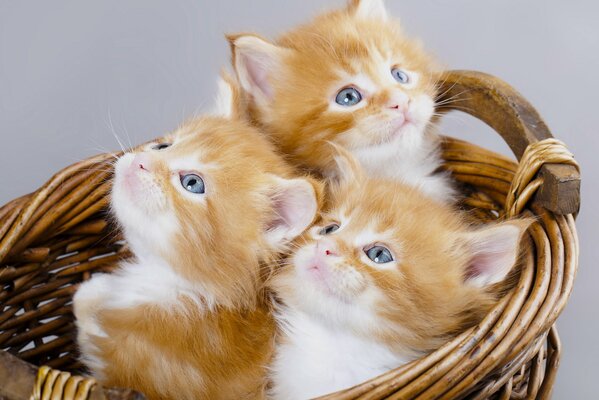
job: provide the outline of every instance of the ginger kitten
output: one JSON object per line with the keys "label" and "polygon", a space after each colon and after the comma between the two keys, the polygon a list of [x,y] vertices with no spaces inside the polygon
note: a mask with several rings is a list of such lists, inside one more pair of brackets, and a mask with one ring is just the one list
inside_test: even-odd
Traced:
{"label": "ginger kitten", "polygon": [[510,286],[503,282],[518,257],[519,239],[529,224],[527,220],[515,220],[479,227],[467,226],[461,215],[448,206],[432,200],[417,190],[393,180],[368,178],[355,161],[346,155],[340,157],[341,181],[332,187],[330,207],[319,223],[298,239],[296,249],[272,280],[271,285],[281,303],[275,316],[282,332],[270,370],[273,397],[277,399],[307,399],[345,389],[382,374],[439,347],[455,335],[480,321],[497,302],[500,292]]}
{"label": "ginger kitten", "polygon": [[297,177],[265,138],[237,118],[235,92],[229,92],[221,97],[222,115],[199,118],[185,124],[163,140],[121,157],[116,164],[111,206],[135,258],[124,263],[113,273],[95,275],[81,286],[74,296],[74,311],[77,321],[79,345],[83,362],[103,385],[135,388],[152,399],[264,399],[266,367],[272,356],[275,325],[263,289],[263,283],[271,264],[288,243],[311,223],[317,210],[315,188],[309,180]]}
{"label": "ginger kitten", "polygon": [[406,37],[397,21],[388,16],[383,0],[352,0],[346,8],[319,16],[311,22],[292,30],[273,43],[254,34],[229,35],[233,56],[233,64],[246,97],[250,119],[271,136],[275,142],[296,164],[327,176],[334,172],[333,154],[326,141],[341,145],[355,156],[369,173],[381,177],[396,179],[417,187],[435,199],[445,202],[451,201],[454,194],[448,175],[436,172],[441,162],[438,147],[440,138],[431,130],[431,121],[434,115],[437,82],[432,77],[435,67],[431,59],[418,42]]}

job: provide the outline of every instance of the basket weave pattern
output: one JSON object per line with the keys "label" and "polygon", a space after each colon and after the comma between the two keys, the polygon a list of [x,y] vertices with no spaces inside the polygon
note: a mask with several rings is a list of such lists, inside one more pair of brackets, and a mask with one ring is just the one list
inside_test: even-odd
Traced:
{"label": "basket weave pattern", "polygon": [[[578,168],[572,156],[561,143],[553,139],[533,140],[519,151],[518,144],[509,143],[520,158],[519,164],[505,157],[463,141],[447,138],[443,146],[444,166],[461,185],[464,196],[463,205],[482,221],[519,215],[535,216],[536,220],[523,244],[524,253],[519,283],[482,322],[429,355],[356,387],[325,397],[330,399],[493,398],[502,399],[549,398],[557,370],[561,347],[554,323],[566,303],[572,288],[578,261],[578,245],[573,214],[561,211],[573,208],[573,200],[563,195],[559,200],[545,199],[549,182],[559,182],[555,194],[577,179]],[[131,255],[117,230],[108,222],[107,211],[113,154],[103,154],[73,165],[59,172],[35,193],[14,200],[0,209],[0,351],[0,398],[17,399],[38,398],[52,392],[60,399],[98,398],[125,399],[140,396],[131,390],[105,389],[89,380],[34,367],[43,365],[76,374],[82,372],[82,365],[77,361],[71,300],[79,282],[88,279],[93,272],[111,270],[118,261]],[[490,86],[504,90],[500,81],[484,82],[490,77],[475,75],[476,85],[470,82],[473,73],[451,73],[446,80],[447,96],[455,95],[460,84],[482,88],[488,95]],[[484,110],[475,114],[492,125],[510,142],[502,127],[491,124]],[[556,209],[549,211],[547,204],[554,204]],[[566,174],[574,180],[560,179]]]}

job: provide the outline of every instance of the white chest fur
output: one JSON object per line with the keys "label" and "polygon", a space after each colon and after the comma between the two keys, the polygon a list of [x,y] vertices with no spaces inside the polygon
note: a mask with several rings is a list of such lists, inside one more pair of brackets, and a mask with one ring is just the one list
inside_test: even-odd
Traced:
{"label": "white chest fur", "polygon": [[97,317],[99,312],[108,310],[132,308],[143,305],[158,305],[162,307],[175,307],[180,304],[181,296],[197,301],[198,307],[210,309],[215,305],[214,297],[196,284],[192,284],[172,270],[168,265],[156,260],[144,260],[136,263],[126,263],[113,273],[107,274],[98,274],[82,284],[75,294],[73,303],[78,331],[78,343],[80,347],[83,361],[93,372],[96,377],[102,379],[104,366],[104,361],[94,345],[93,336],[103,337],[107,336]]}
{"label": "white chest fur", "polygon": [[348,332],[333,329],[300,312],[284,313],[279,321],[284,330],[284,337],[278,346],[276,356],[271,369],[271,377],[273,382],[272,397],[276,399],[307,399],[330,393],[353,386],[404,364],[409,360],[392,353],[385,345],[369,340],[363,339]]}
{"label": "white chest fur", "polygon": [[442,173],[436,173],[437,168],[441,165],[442,161],[439,150],[437,138],[431,135],[424,136],[413,134],[411,139],[409,135],[388,143],[377,146],[352,150],[352,154],[356,157],[367,171],[375,176],[397,180],[418,188],[434,199],[445,203],[451,202],[455,194],[449,175]]}

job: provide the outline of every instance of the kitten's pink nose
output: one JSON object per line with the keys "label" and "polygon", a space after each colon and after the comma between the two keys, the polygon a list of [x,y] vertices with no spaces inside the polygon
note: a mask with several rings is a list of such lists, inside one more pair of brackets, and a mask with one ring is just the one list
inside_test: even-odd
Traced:
{"label": "kitten's pink nose", "polygon": [[388,103],[388,107],[389,109],[401,111],[401,112],[406,113],[409,108],[411,100],[403,101],[393,101],[393,100]]}
{"label": "kitten's pink nose", "polygon": [[316,250],[317,254],[322,254],[326,256],[339,256],[337,247],[333,241],[325,239],[321,239],[317,244]]}
{"label": "kitten's pink nose", "polygon": [[152,169],[152,161],[150,156],[146,153],[143,152],[141,153],[136,154],[132,162],[131,167],[134,169],[141,169],[150,172]]}
{"label": "kitten's pink nose", "polygon": [[410,104],[411,100],[407,94],[403,92],[392,92],[387,103],[387,108],[394,110],[403,111],[405,112],[408,108]]}

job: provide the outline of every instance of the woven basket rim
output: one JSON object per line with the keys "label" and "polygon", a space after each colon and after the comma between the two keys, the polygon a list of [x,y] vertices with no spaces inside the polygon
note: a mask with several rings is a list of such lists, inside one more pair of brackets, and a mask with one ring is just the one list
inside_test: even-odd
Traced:
{"label": "woven basket rim", "polygon": [[[563,144],[550,138],[533,141],[519,153],[520,164],[494,152],[454,138],[445,138],[443,148],[446,169],[461,183],[475,189],[464,202],[479,211],[482,218],[493,218],[498,213],[508,216],[524,214],[537,217],[537,221],[530,230],[522,273],[517,287],[480,323],[429,355],[355,387],[325,397],[330,399],[379,398],[391,395],[395,398],[431,397],[452,398],[475,394],[474,398],[484,398],[498,392],[505,398],[523,392],[530,397],[546,398],[551,392],[561,348],[554,322],[564,307],[571,292],[578,262],[578,244],[573,214],[561,212],[578,210],[579,202],[570,204],[564,196],[557,200],[543,197],[551,193],[555,194],[572,182],[580,182],[577,165]],[[13,305],[24,304],[30,294],[43,298],[43,287],[37,286],[20,291],[35,281],[37,268],[43,268],[58,250],[85,253],[89,240],[104,234],[108,224],[101,216],[107,205],[110,171],[104,169],[114,155],[107,152],[62,169],[36,192],[13,200],[0,209],[0,283],[10,285],[0,293],[0,299],[8,310],[0,310],[0,344],[16,342],[11,330],[19,329],[26,318],[11,312]],[[459,85],[474,85],[471,80],[491,91],[505,92],[504,84],[483,74],[460,71],[447,80],[448,96],[461,89]],[[36,369],[2,351],[0,355],[0,382],[8,376],[6,371],[8,364],[21,371],[31,393],[34,387]],[[83,257],[79,264],[59,271],[53,278],[58,283],[73,276],[83,277],[98,266]],[[62,296],[52,301],[53,313],[65,309],[74,289],[72,285],[52,291]],[[66,243],[54,242],[47,247],[42,246],[44,234],[58,239],[67,233],[78,240]],[[35,309],[25,310],[25,317],[48,311],[48,307],[43,305]],[[40,343],[25,356],[34,358],[45,347],[49,343]],[[506,95],[513,104],[524,100],[510,92]],[[124,255],[115,247],[116,254],[109,261],[114,263]],[[478,117],[489,123],[490,117],[482,112]],[[574,178],[570,181],[560,180],[562,173]],[[102,389],[92,385],[87,389],[100,393]],[[516,119],[522,121],[522,104]],[[0,397],[5,394],[0,388]]]}

